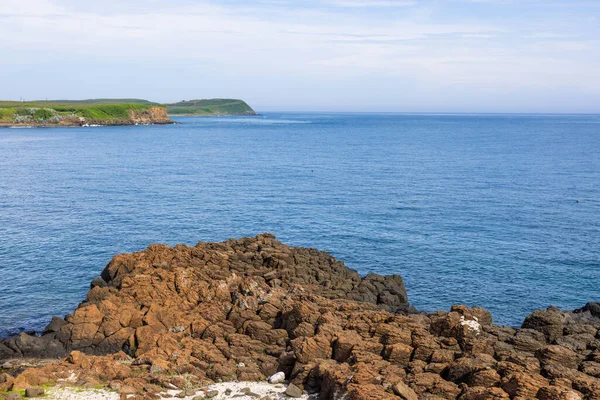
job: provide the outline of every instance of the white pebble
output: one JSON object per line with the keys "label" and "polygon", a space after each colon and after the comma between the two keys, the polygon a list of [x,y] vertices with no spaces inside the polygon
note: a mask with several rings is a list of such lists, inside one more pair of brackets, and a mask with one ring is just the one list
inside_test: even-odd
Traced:
{"label": "white pebble", "polygon": [[282,372],[277,372],[268,379],[269,383],[274,384],[283,383],[285,380],[285,374]]}

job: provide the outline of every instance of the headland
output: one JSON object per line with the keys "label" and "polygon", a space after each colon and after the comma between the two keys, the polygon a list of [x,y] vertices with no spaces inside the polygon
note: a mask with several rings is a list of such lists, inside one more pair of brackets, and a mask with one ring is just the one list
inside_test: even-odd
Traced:
{"label": "headland", "polygon": [[134,125],[165,124],[175,123],[169,116],[253,116],[258,114],[242,100],[232,99],[217,99],[184,101],[170,104],[162,104],[140,99],[90,99],[88,100],[61,100],[20,102],[14,101],[0,101],[0,127],[23,127],[28,126],[45,127]]}
{"label": "headland", "polygon": [[236,99],[204,99],[202,100],[195,100],[183,101],[176,103],[167,104],[168,115],[179,116],[256,116],[257,114],[247,103],[242,100]]}

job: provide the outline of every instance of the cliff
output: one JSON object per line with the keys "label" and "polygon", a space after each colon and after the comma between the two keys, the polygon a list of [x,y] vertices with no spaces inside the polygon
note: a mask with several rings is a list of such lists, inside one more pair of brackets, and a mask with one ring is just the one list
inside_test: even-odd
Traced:
{"label": "cliff", "polygon": [[402,280],[399,276],[359,275],[328,254],[316,250],[284,246],[268,233],[255,237],[216,243],[200,243],[194,247],[153,245],[143,252],[115,256],[99,277],[93,281],[85,301],[65,319],[55,317],[40,337],[22,334],[0,343],[0,360],[18,357],[69,357],[46,366],[0,374],[0,390],[15,390],[55,382],[72,382],[85,387],[107,385],[125,394],[136,393],[141,398],[155,398],[168,388],[181,388],[181,397],[205,387],[209,382],[263,380],[279,371],[294,385],[309,392],[318,392],[321,399],[455,399],[466,400],[493,399],[600,399],[600,304],[592,303],[571,313],[552,308],[529,315],[520,329],[494,325],[490,313],[480,307],[453,306],[449,312],[411,313]]}
{"label": "cliff", "polygon": [[167,104],[167,108],[170,115],[177,116],[255,116],[257,114],[248,104],[241,100],[233,99],[207,99],[203,100],[192,100],[169,104]]}
{"label": "cliff", "polygon": [[142,101],[131,103],[114,103],[108,100],[32,102],[25,103],[19,102],[0,102],[0,126],[76,126],[99,125],[124,125],[147,124],[168,124],[173,122],[168,116],[166,108],[158,104]]}

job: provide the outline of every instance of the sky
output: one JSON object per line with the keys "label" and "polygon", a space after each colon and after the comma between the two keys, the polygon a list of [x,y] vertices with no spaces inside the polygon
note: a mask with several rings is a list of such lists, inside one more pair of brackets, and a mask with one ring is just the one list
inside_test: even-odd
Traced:
{"label": "sky", "polygon": [[163,103],[200,98],[242,98],[259,111],[471,112],[600,113],[600,0],[262,0],[250,1],[228,0],[0,0],[0,98],[9,100],[111,98],[142,98]]}

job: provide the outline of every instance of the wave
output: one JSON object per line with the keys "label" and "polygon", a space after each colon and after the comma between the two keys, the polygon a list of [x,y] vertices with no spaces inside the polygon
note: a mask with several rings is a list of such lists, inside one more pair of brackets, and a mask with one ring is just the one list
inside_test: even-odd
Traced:
{"label": "wave", "polygon": [[282,119],[253,119],[247,118],[249,119],[235,119],[224,121],[222,122],[231,123],[238,123],[250,125],[267,125],[290,124],[310,124],[311,121],[304,120]]}
{"label": "wave", "polygon": [[14,143],[23,142],[44,141],[49,141],[62,140],[62,138],[50,137],[0,137],[0,143]]}

